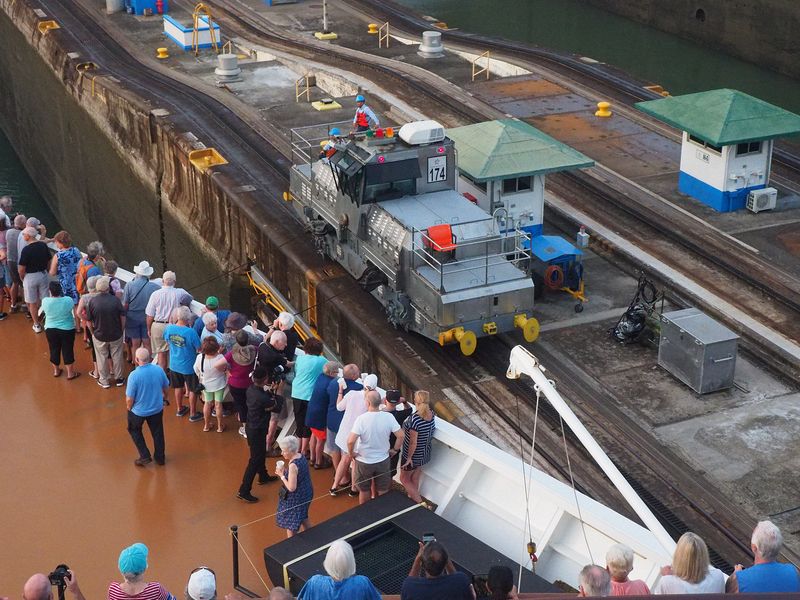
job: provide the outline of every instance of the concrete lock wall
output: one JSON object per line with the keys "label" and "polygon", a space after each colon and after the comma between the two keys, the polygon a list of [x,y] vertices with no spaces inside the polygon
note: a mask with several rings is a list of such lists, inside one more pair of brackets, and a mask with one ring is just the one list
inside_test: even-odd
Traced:
{"label": "concrete lock wall", "polygon": [[[316,297],[316,325],[321,335],[338,354],[360,365],[363,371],[378,372],[383,388],[398,387],[405,392],[425,386],[424,369],[410,370],[399,363],[398,350],[413,357],[413,349],[388,329],[380,305],[360,289],[338,265],[320,260],[311,243],[303,238],[301,224],[276,221],[273,204],[252,192],[241,191],[240,184],[219,171],[212,177],[195,169],[187,159],[194,140],[165,117],[151,115],[152,106],[125,88],[123,83],[100,71],[92,86],[92,73],[80,74],[75,65],[82,59],[69,57],[55,35],[42,34],[35,26],[39,20],[26,0],[0,0],[0,39],[4,39],[4,52],[0,54],[0,78],[5,88],[0,97],[0,124],[59,220],[80,245],[100,238],[118,260],[129,266],[145,258],[162,269],[165,265],[178,270],[178,281],[203,281],[252,259],[299,311],[309,308],[309,288],[313,286]],[[229,277],[192,291],[197,298],[212,292],[226,299],[227,287],[243,279]],[[378,338],[376,328],[386,333]]]}
{"label": "concrete lock wall", "polygon": [[663,31],[698,42],[703,45],[720,50],[747,61],[795,77],[800,76],[800,63],[797,59],[800,48],[800,36],[796,35],[800,20],[800,4],[795,0],[671,0],[667,2],[660,0],[583,0],[591,4]]}

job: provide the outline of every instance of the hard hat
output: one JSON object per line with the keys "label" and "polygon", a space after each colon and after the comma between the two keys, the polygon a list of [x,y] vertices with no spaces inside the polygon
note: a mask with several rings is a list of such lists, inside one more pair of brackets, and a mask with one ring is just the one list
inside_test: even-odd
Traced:
{"label": "hard hat", "polygon": [[356,96],[356,102],[365,102],[365,98],[364,96],[359,94],[359,95]]}
{"label": "hard hat", "polygon": [[340,136],[341,134],[339,128],[335,128],[335,127],[330,130],[330,135],[333,136]]}

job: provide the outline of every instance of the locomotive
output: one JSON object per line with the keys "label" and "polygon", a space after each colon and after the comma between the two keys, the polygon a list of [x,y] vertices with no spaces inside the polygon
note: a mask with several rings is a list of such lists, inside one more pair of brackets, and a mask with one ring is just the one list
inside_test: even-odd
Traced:
{"label": "locomotive", "polygon": [[[289,198],[306,224],[319,251],[341,264],[357,281],[360,286],[381,302],[391,325],[423,335],[442,345],[457,343],[466,356],[475,352],[478,338],[519,329],[530,343],[538,337],[539,323],[532,315],[534,299],[529,237],[521,229],[504,227],[507,217],[500,210],[491,215],[456,191],[457,153],[453,141],[446,137],[444,127],[433,120],[408,123],[396,131],[391,127],[335,139],[330,136],[332,125],[304,127],[292,131],[293,164],[290,174]],[[320,140],[328,150],[316,156]]]}

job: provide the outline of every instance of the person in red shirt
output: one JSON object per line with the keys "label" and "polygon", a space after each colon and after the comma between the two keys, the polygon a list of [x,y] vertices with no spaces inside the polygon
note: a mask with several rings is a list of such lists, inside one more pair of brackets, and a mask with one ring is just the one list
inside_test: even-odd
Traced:
{"label": "person in red shirt", "polygon": [[633,550],[625,544],[618,543],[610,547],[606,554],[606,566],[611,578],[612,596],[650,595],[650,591],[646,583],[641,580],[631,580],[627,577],[633,568],[633,561],[634,557]]}

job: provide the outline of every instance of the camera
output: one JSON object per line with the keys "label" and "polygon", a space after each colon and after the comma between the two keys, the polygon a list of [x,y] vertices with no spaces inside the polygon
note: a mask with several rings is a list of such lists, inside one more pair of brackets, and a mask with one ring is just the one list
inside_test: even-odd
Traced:
{"label": "camera", "polygon": [[277,383],[286,380],[286,368],[282,365],[276,365],[270,373],[269,378],[272,383]]}
{"label": "camera", "polygon": [[59,597],[63,597],[63,591],[66,587],[66,579],[69,575],[69,567],[64,564],[59,564],[48,576],[50,584],[58,587],[59,593]]}

